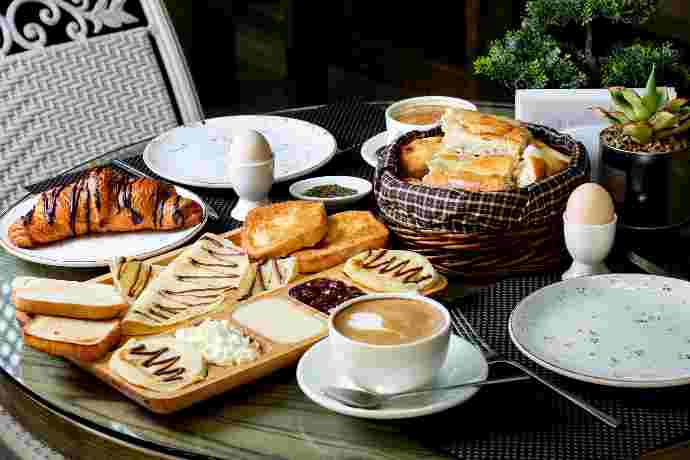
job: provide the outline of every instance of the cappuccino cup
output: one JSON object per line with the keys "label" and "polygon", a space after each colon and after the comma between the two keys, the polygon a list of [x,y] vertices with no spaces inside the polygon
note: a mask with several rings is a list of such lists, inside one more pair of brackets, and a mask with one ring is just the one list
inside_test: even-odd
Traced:
{"label": "cappuccino cup", "polygon": [[390,394],[417,389],[430,383],[444,364],[448,352],[450,332],[450,316],[445,307],[435,300],[413,293],[368,294],[345,302],[331,314],[329,322],[329,344],[333,361],[342,374],[358,387],[382,394]]}

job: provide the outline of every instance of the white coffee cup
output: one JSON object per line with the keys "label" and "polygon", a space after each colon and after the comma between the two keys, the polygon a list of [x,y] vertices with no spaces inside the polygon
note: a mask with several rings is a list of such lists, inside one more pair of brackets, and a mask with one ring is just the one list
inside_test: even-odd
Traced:
{"label": "white coffee cup", "polygon": [[472,103],[466,100],[458,98],[442,96],[421,96],[398,101],[388,107],[385,113],[385,120],[387,132],[387,142],[390,144],[403,134],[414,130],[418,130],[422,131],[431,129],[440,125],[440,121],[429,124],[412,124],[399,121],[396,116],[400,114],[401,110],[406,110],[414,107],[431,106],[443,106],[449,108],[458,108],[477,111],[477,107]]}
{"label": "white coffee cup", "polygon": [[[412,390],[430,383],[446,361],[449,344],[450,330],[450,316],[446,308],[435,300],[413,293],[388,293],[365,295],[345,302],[332,312],[329,322],[329,342],[332,358],[338,370],[353,383],[361,388],[383,394],[388,394]],[[334,320],[339,312],[358,302],[377,299],[408,299],[423,302],[438,310],[443,317],[443,324],[439,331],[414,342],[392,345],[377,345],[354,340],[340,333],[335,327]]]}

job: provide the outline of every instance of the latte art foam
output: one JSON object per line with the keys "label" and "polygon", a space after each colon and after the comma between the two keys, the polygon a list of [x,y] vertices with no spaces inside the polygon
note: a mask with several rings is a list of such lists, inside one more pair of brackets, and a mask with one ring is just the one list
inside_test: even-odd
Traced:
{"label": "latte art foam", "polygon": [[353,340],[376,345],[394,345],[414,342],[435,334],[444,326],[444,316],[435,307],[423,301],[408,299],[385,298],[385,299],[366,300],[358,302],[339,312],[334,319],[334,326],[338,332]]}

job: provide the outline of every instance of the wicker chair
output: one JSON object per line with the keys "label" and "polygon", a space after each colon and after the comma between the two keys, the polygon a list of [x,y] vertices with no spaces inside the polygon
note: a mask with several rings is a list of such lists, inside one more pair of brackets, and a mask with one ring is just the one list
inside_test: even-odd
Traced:
{"label": "wicker chair", "polygon": [[189,70],[167,11],[161,0],[119,0],[92,2],[85,0],[12,0],[4,11],[0,9],[0,211],[25,193],[22,189],[24,185],[43,179],[105,152],[130,148],[135,152],[150,138],[170,128],[202,119],[203,114]]}

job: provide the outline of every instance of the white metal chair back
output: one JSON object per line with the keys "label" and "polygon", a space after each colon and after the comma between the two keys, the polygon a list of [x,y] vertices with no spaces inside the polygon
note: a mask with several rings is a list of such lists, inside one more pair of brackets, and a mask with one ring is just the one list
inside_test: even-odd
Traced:
{"label": "white metal chair back", "polygon": [[0,10],[0,209],[4,209],[25,193],[22,186],[48,177],[100,154],[140,143],[175,126],[201,120],[203,114],[189,70],[167,11],[161,0],[70,0],[12,0],[5,11]]}

